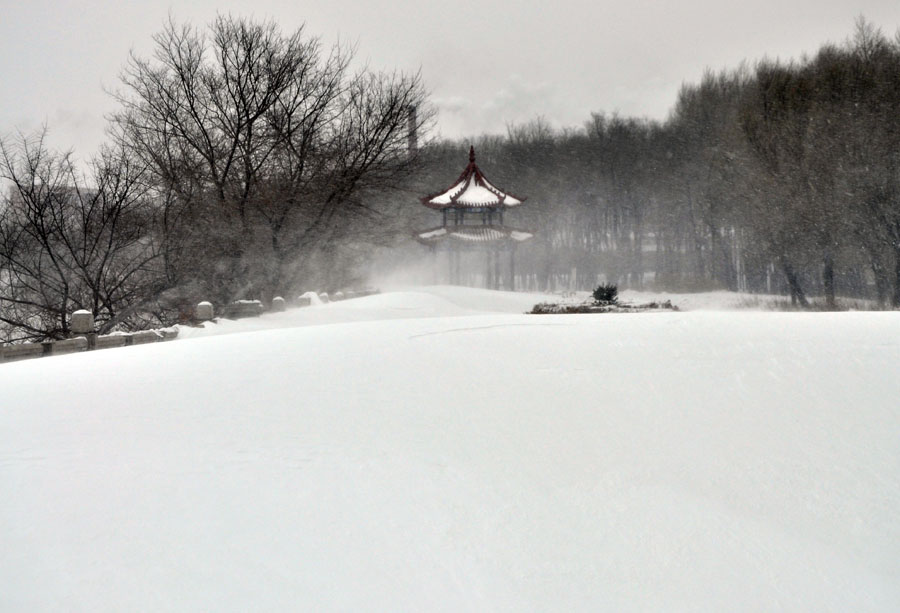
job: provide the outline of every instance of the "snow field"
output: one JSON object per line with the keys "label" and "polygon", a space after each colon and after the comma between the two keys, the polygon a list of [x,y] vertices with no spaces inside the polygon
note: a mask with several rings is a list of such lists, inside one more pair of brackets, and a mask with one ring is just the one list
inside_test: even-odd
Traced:
{"label": "snow field", "polygon": [[194,339],[2,365],[0,378],[0,610],[688,610],[898,610],[900,599],[900,314],[706,312],[549,316],[520,315],[536,297],[452,288],[432,288],[322,305],[193,331]]}

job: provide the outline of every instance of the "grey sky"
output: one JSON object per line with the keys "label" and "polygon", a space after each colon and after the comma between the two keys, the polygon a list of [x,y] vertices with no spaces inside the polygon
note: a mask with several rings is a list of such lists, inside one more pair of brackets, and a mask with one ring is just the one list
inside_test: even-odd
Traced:
{"label": "grey sky", "polygon": [[665,118],[683,81],[696,81],[706,66],[718,69],[767,55],[787,58],[814,51],[821,42],[844,40],[852,31],[855,17],[861,14],[892,35],[900,25],[900,2],[894,0],[711,1],[559,0],[553,2],[358,0],[259,0],[253,3],[203,0],[189,2],[81,0],[0,0],[0,134],[33,129],[47,122],[54,146],[74,147],[79,155],[89,155],[103,139],[104,115],[116,106],[102,88],[116,88],[118,73],[131,48],[145,55],[152,49],[151,38],[171,12],[177,20],[205,24],[219,12],[274,18],[287,31],[307,22],[307,33],[319,36],[327,43],[340,40],[358,43],[358,58],[374,68],[420,69],[439,109],[438,128],[443,136],[456,137],[484,132],[503,132],[507,123],[525,121],[541,114],[555,126],[580,125],[592,111],[618,111],[622,114]]}

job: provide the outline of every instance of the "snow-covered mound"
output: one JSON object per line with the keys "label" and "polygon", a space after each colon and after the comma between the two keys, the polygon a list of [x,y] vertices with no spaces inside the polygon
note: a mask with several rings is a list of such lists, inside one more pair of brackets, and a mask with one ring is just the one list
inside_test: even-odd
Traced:
{"label": "snow-covered mound", "polygon": [[488,313],[500,313],[521,314],[527,312],[538,302],[553,299],[552,295],[529,293],[517,293],[448,286],[435,286],[422,288],[406,289],[324,304],[314,302],[312,306],[293,309],[279,313],[270,313],[257,318],[234,321],[226,320],[205,324],[203,328],[181,327],[179,337],[183,338],[317,325],[396,319],[466,316]]}
{"label": "snow-covered mound", "polygon": [[897,611],[900,599],[900,313],[687,312],[600,316],[520,314],[542,298],[451,288],[436,288],[353,300],[231,323],[228,336],[216,325],[186,340],[0,365],[0,611],[115,610],[776,610]]}

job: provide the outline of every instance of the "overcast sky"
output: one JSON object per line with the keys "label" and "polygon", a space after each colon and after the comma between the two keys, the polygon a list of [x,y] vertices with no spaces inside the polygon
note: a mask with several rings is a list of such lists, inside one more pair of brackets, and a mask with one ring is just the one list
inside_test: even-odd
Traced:
{"label": "overcast sky", "polygon": [[143,55],[152,51],[151,38],[171,12],[176,19],[205,25],[219,12],[274,19],[287,31],[306,23],[307,31],[329,43],[339,40],[358,43],[358,58],[373,68],[420,69],[439,111],[438,128],[442,136],[459,137],[486,132],[504,133],[506,124],[542,116],[557,127],[580,125],[593,110],[664,119],[682,82],[697,81],[706,66],[718,69],[765,56],[787,58],[814,51],[825,41],[842,41],[852,33],[855,18],[861,14],[892,35],[900,25],[900,0],[758,0],[735,2],[704,0],[659,1],[621,0],[557,0],[553,2],[386,0],[258,0],[254,2],[135,0],[0,0],[0,135],[48,124],[53,145],[75,149],[79,157],[91,154],[103,139],[104,117],[115,105],[103,89],[117,87],[117,76],[131,49]]}

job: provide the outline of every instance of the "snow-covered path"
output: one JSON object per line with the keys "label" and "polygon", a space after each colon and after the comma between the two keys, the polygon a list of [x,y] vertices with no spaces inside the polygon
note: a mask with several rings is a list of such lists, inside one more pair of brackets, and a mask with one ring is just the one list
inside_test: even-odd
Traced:
{"label": "snow-covered path", "polygon": [[518,314],[534,301],[530,296],[439,288],[365,298],[231,324],[174,342],[0,365],[0,611],[212,610],[899,610],[900,597],[900,313],[818,313],[696,312],[593,316],[529,316]]}

